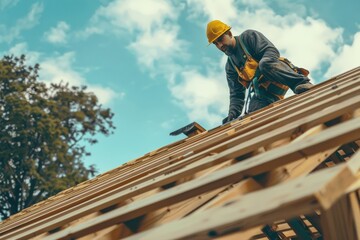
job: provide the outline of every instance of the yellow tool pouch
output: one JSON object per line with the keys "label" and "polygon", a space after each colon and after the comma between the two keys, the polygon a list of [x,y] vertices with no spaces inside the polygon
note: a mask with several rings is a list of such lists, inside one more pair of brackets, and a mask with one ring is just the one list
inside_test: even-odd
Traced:
{"label": "yellow tool pouch", "polygon": [[[245,62],[244,67],[238,68],[233,62],[231,58],[229,58],[230,62],[237,72],[239,76],[239,82],[247,89],[252,81],[255,94],[260,95],[271,98],[271,99],[276,100],[283,99],[289,87],[285,85],[279,83],[275,81],[271,81],[267,79],[264,81],[263,76],[259,71],[258,66],[259,65],[257,61],[251,57],[245,46],[239,37],[239,42],[242,49],[244,53]],[[295,67],[287,58],[281,57],[278,59],[283,62],[289,66],[292,70],[306,76],[310,73],[306,69]]]}
{"label": "yellow tool pouch", "polygon": [[240,69],[235,66],[238,74],[242,80],[243,79],[245,81],[247,82],[245,83],[248,87],[248,85],[254,78],[256,74],[258,67],[258,62],[254,59],[252,57],[248,57],[246,61],[244,67],[241,69]]}

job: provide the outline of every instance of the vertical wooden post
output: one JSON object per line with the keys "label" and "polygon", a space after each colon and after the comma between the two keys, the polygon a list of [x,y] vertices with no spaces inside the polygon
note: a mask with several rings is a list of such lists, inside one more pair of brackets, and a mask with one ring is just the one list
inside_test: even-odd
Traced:
{"label": "vertical wooden post", "polygon": [[323,212],[321,216],[322,225],[323,233],[323,239],[329,240],[360,239],[359,230],[360,232],[359,220],[360,222],[359,202],[354,192],[349,194],[342,197],[329,209]]}

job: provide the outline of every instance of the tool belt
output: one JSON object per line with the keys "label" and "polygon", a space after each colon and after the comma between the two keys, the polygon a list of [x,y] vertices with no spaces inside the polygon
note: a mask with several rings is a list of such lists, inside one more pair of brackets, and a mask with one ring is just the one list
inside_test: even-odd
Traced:
{"label": "tool belt", "polygon": [[[245,61],[244,67],[240,69],[235,65],[230,57],[229,58],[230,62],[237,72],[239,76],[239,82],[246,88],[252,87],[256,95],[266,97],[273,101],[283,99],[289,87],[285,85],[272,80],[264,79],[264,75],[260,73],[258,66],[258,62],[250,55],[245,46],[242,42],[241,38],[239,38],[240,45],[245,55],[243,56]],[[310,73],[306,69],[297,67],[292,64],[289,60],[283,57],[279,57],[280,61],[288,65],[293,71],[306,76]]]}

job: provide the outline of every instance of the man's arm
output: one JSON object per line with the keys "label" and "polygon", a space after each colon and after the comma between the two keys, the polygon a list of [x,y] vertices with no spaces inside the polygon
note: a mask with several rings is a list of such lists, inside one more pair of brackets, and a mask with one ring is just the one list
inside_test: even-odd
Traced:
{"label": "man's arm", "polygon": [[262,33],[255,30],[246,30],[240,36],[250,54],[253,58],[259,62],[263,57],[278,58],[279,56],[279,52],[277,48],[273,45],[273,43],[268,40]]}
{"label": "man's arm", "polygon": [[225,123],[239,117],[242,112],[244,105],[245,94],[246,90],[245,88],[238,80],[239,77],[236,71],[231,65],[228,60],[225,68],[228,86],[229,87],[230,99],[228,117],[222,121]]}

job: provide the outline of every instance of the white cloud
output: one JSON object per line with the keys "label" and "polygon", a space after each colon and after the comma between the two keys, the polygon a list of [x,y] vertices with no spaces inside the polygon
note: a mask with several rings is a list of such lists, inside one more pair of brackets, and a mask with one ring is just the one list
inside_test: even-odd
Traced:
{"label": "white cloud", "polygon": [[40,80],[49,83],[57,83],[61,82],[68,83],[72,86],[79,86],[84,85],[88,86],[88,90],[94,92],[98,98],[100,103],[107,104],[111,101],[118,97],[122,98],[124,96],[124,92],[119,94],[110,88],[96,85],[89,84],[81,73],[73,69],[73,67],[75,60],[75,52],[69,52],[54,58],[50,58],[46,59],[40,63],[41,70],[40,71]]}
{"label": "white cloud", "polygon": [[[304,18],[293,12],[283,15],[276,14],[273,9],[262,0],[256,1],[245,0],[234,2],[230,0],[226,1],[222,7],[215,6],[214,1],[200,1],[188,0],[189,3],[193,3],[193,8],[197,15],[201,14],[207,16],[208,20],[216,18],[221,20],[231,25],[233,33],[236,35],[247,29],[255,29],[260,31],[276,45],[284,56],[290,59],[295,64],[309,69],[310,71],[319,70],[322,63],[327,63],[336,56],[335,51],[336,47],[342,43],[342,37],[343,30],[340,28],[331,29],[323,20],[310,17]],[[228,15],[224,8],[232,7],[233,11]],[[306,10],[302,8],[299,10],[303,15]],[[286,8],[290,7],[288,3]]]}
{"label": "white cloud", "polygon": [[173,61],[174,58],[178,58],[185,55],[184,51],[186,44],[186,42],[177,38],[178,32],[179,30],[177,26],[173,25],[169,25],[152,31],[146,31],[139,35],[135,42],[134,42],[129,45],[129,49],[137,55],[138,61],[140,64],[145,66],[149,69],[155,70],[154,66],[156,61],[160,61],[163,63],[167,63]]}
{"label": "white cloud", "polygon": [[4,25],[0,25],[0,43],[5,42],[9,43],[13,41],[14,39],[18,38],[22,31],[25,30],[30,29],[37,25],[39,21],[41,14],[43,10],[43,5],[39,3],[34,3],[36,4],[33,4],[29,12],[25,17],[18,20],[16,22],[14,27],[9,28]]}
{"label": "white cloud", "polygon": [[[318,14],[311,9],[307,9],[307,5],[303,4],[302,2],[296,1],[291,1],[275,0],[276,5],[276,8],[281,8],[283,12],[296,14],[296,15],[304,17],[309,13],[310,11],[312,16],[317,16]],[[249,2],[254,1],[252,0],[245,0]],[[261,0],[262,4],[265,5],[265,3]],[[273,4],[272,2],[272,6],[274,6]]]}
{"label": "white cloud", "polygon": [[162,25],[177,19],[179,12],[172,3],[172,2],[164,0],[114,0],[108,4],[99,8],[96,11],[90,20],[89,25],[86,29],[78,34],[80,36],[85,38],[95,34],[103,34],[108,33],[119,34],[123,36],[136,33],[149,32],[162,28]]}
{"label": "white cloud", "polygon": [[223,76],[212,71],[205,75],[203,75],[196,71],[192,70],[181,73],[182,81],[179,83],[175,84],[170,87],[171,92],[177,101],[186,111],[189,118],[193,121],[204,121],[213,126],[218,124],[228,111],[228,91],[226,82],[223,78]]}
{"label": "white cloud", "polygon": [[[321,19],[310,17],[305,18],[306,8],[301,8],[283,15],[277,14],[266,2],[261,0],[221,1],[221,6],[219,1],[204,0],[204,1],[187,0],[189,11],[190,20],[198,21],[198,25],[205,31],[204,16],[207,21],[215,19],[219,19],[231,25],[233,33],[236,35],[247,29],[255,29],[260,31],[274,43],[280,50],[282,55],[290,59],[295,64],[307,68],[311,71],[320,71],[322,65],[330,64],[337,57],[336,49],[342,42],[342,35],[343,31],[340,27],[334,29],[329,26]],[[219,124],[216,120],[222,114],[226,114],[226,111],[210,112],[209,109],[223,108],[227,108],[228,93],[224,71],[219,70],[219,74],[208,74],[202,75],[199,73],[187,74],[186,79],[177,86],[175,86],[173,92],[184,92],[184,97],[180,98],[173,94],[181,105],[188,111],[189,118],[194,119],[200,117],[210,123]],[[209,80],[213,85],[222,90],[220,94],[207,99],[207,96],[212,96],[213,92],[210,90],[206,96],[194,90],[196,85],[201,85],[205,86]],[[357,50],[355,40],[352,48],[347,50],[345,48],[343,53]],[[218,60],[222,70],[225,63],[223,57]],[[222,80],[220,83],[215,80],[215,76]],[[286,8],[292,7],[287,4]],[[344,62],[344,59],[337,62]]]}
{"label": "white cloud", "polygon": [[304,19],[294,14],[290,14],[283,16],[277,15],[272,9],[259,9],[254,12],[240,12],[240,19],[241,25],[238,24],[234,29],[241,29],[250,28],[258,30],[271,40],[280,51],[282,55],[290,59],[296,65],[302,66],[309,69],[311,71],[320,70],[321,64],[330,62],[328,61],[335,57],[335,49],[342,41],[341,35],[343,31],[339,28],[332,29],[322,20],[309,17]]}
{"label": "white cloud", "polygon": [[179,32],[179,27],[176,21],[183,6],[170,1],[162,0],[115,0],[107,5],[99,8],[92,17],[89,25],[80,35],[84,37],[94,34],[104,34],[111,33],[122,37],[125,36],[134,40],[129,42],[128,49],[135,54],[142,70],[148,70],[153,77],[157,74],[164,74],[163,68],[174,70],[176,67],[173,63],[174,59],[180,59],[187,56],[185,53],[186,42],[178,38]]}
{"label": "white cloud", "polygon": [[7,8],[12,8],[10,7],[16,6],[19,1],[20,0],[1,0],[0,3],[0,10],[3,10]]}
{"label": "white cloud", "polygon": [[20,56],[24,54],[26,57],[26,64],[29,65],[33,66],[34,65],[38,62],[41,56],[41,53],[27,50],[29,49],[27,43],[23,42],[21,43],[19,43],[10,48],[5,54],[9,55]]}
{"label": "white cloud", "polygon": [[75,61],[75,52],[68,52],[60,56],[53,58],[48,58],[41,62],[41,66],[40,79],[45,82],[50,83],[68,82],[71,85],[77,85],[77,86],[85,84],[85,79],[81,75],[81,74],[73,70],[72,66]]}
{"label": "white cloud", "polygon": [[81,39],[86,39],[90,36],[97,34],[102,34],[104,33],[104,29],[98,26],[88,26],[85,30],[77,32],[78,33],[75,33],[76,36]]}
{"label": "white cloud", "polygon": [[[223,1],[205,0],[201,1],[195,0],[186,0],[189,7],[189,15],[191,19],[199,20],[199,16],[203,16],[207,17],[207,20],[212,20],[217,19],[221,20],[225,22],[229,22],[234,20],[238,18],[234,0],[221,0]],[[206,22],[200,22],[202,27],[206,26]]]}
{"label": "white cloud", "polygon": [[325,75],[327,77],[331,77],[342,73],[351,69],[359,66],[360,46],[360,32],[358,32],[353,36],[353,41],[351,45],[345,45],[341,48],[339,50],[336,55],[331,62],[331,64],[328,70]]}
{"label": "white cloud", "polygon": [[77,86],[86,85],[89,91],[93,92],[98,98],[101,104],[108,104],[115,99],[122,99],[125,95],[125,93],[118,93],[109,87],[105,87],[88,83],[85,78],[81,72],[77,71],[73,68],[76,58],[75,52],[68,52],[64,54],[55,57],[45,58],[43,54],[39,52],[29,51],[26,43],[19,43],[14,46],[5,53],[6,54],[17,56],[24,54],[26,55],[26,64],[32,66],[37,63],[40,63],[39,80],[48,84],[53,83],[66,82],[73,86]]}
{"label": "white cloud", "polygon": [[60,22],[58,22],[57,26],[52,28],[47,32],[45,32],[44,36],[45,38],[48,42],[57,44],[60,43],[66,43],[67,41],[67,32],[69,31],[70,27],[66,22],[62,21]]}
{"label": "white cloud", "polygon": [[162,0],[115,0],[108,5],[104,7],[100,7],[96,12],[93,18],[95,25],[104,20],[109,21],[111,25],[129,32],[136,30],[147,31],[153,30],[153,28],[157,28],[163,24],[167,20],[172,20],[177,19],[178,13],[170,1]]}
{"label": "white cloud", "polygon": [[[168,82],[169,89],[174,97],[176,103],[182,107],[187,113],[188,117],[193,121],[199,120],[211,123],[211,125],[217,125],[226,114],[228,105],[228,91],[226,81],[223,75],[223,65],[219,71],[221,74],[217,73],[213,70],[209,71],[207,75],[203,75],[192,67],[187,64],[182,65],[180,62],[190,55],[187,49],[188,43],[179,37],[180,26],[178,22],[178,18],[180,14],[184,9],[184,5],[170,1],[160,0],[154,0],[150,1],[146,0],[125,0],[119,1],[117,0],[104,7],[99,8],[91,19],[91,25],[84,31],[90,34],[95,32],[103,34],[110,31],[115,34],[119,34],[135,41],[129,42],[128,49],[135,54],[140,67],[148,72],[152,75],[162,75]],[[220,9],[224,16],[229,16],[235,18],[235,11],[232,5],[233,0],[226,0],[222,2],[206,1],[205,6],[202,2],[196,1],[187,1],[187,5],[193,5],[186,9],[190,11],[196,16],[198,11],[208,4],[208,9],[214,12]],[[180,82],[174,81],[180,78]],[[196,5],[196,9],[192,8]]]}
{"label": "white cloud", "polygon": [[98,98],[100,103],[103,104],[108,104],[116,99],[122,99],[125,97],[125,93],[123,92],[118,93],[116,92],[112,89],[108,87],[105,87],[98,85],[87,84],[88,88],[87,87],[88,91],[93,92]]}
{"label": "white cloud", "polygon": [[[321,19],[314,17],[303,17],[308,10],[304,7],[298,8],[294,11],[287,11],[283,14],[276,13],[267,1],[259,0],[225,0],[221,1],[203,0],[185,0],[180,3],[174,1],[156,0],[147,1],[143,0],[116,0],[98,9],[92,18],[91,23],[85,31],[89,34],[110,32],[129,39],[128,49],[136,55],[140,67],[153,74],[160,74],[167,79],[169,88],[177,104],[185,109],[191,121],[204,121],[213,126],[217,125],[226,114],[228,106],[228,89],[225,78],[224,67],[225,57],[219,58],[212,70],[207,70],[205,74],[189,64],[182,64],[187,55],[191,54],[186,47],[191,45],[181,38],[179,19],[180,14],[187,14],[188,20],[196,24],[203,33],[204,31],[208,20],[219,19],[231,25],[235,34],[239,34],[246,29],[255,29],[264,33],[280,50],[282,55],[289,58],[294,64],[307,68],[311,71],[320,71],[322,66],[331,64],[332,60],[336,58],[338,46],[342,44],[343,29],[339,28],[332,28]],[[292,4],[286,4],[284,10],[292,8]],[[204,66],[209,65],[209,61],[203,61]],[[349,51],[344,48],[343,54]],[[281,6],[280,0],[277,5]]]}

